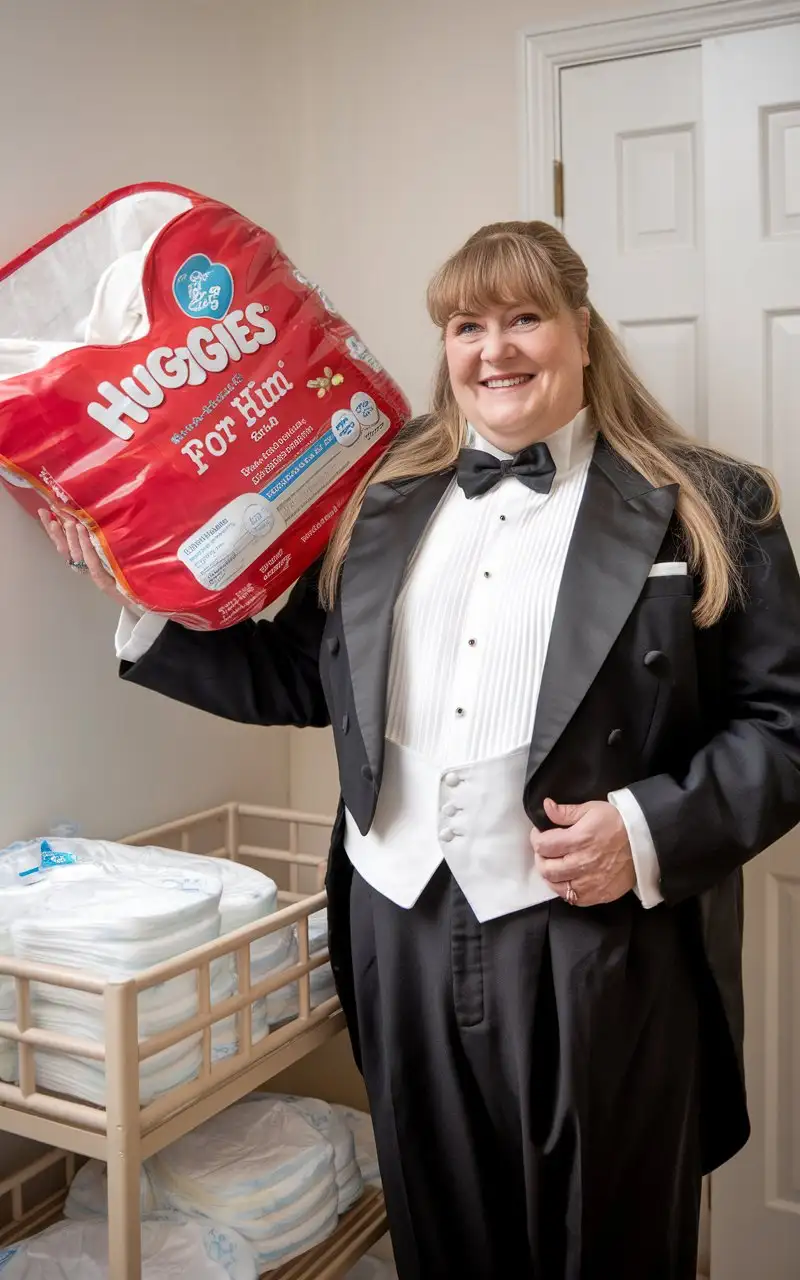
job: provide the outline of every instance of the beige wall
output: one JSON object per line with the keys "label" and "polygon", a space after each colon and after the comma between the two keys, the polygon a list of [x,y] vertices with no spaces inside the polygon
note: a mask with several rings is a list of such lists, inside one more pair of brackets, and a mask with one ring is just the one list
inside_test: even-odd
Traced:
{"label": "beige wall", "polygon": [[[352,0],[306,1],[303,39],[313,128],[304,147],[297,243],[307,272],[314,274],[410,396],[416,412],[426,407],[437,343],[424,309],[424,287],[433,270],[468,234],[486,222],[523,216],[521,193],[521,93],[518,38],[521,31],[687,6],[689,1],[579,0]],[[328,809],[336,797],[336,773],[328,734],[292,735],[292,799],[297,805]]]}
{"label": "beige wall", "polygon": [[[12,0],[0,8],[3,75],[0,79],[0,168],[3,178],[0,261],[4,261],[111,188],[133,181],[164,177],[219,196],[284,234],[295,222],[293,166],[299,158],[278,118],[293,30],[284,24],[280,7],[247,0],[226,7],[206,0],[24,0]],[[117,834],[230,797],[285,803],[289,790],[285,731],[261,731],[229,726],[123,684],[117,679],[112,642],[116,609],[53,556],[40,529],[0,493],[0,704],[3,710],[2,769],[0,773],[0,842],[45,829],[57,818],[77,819],[86,834]]]}

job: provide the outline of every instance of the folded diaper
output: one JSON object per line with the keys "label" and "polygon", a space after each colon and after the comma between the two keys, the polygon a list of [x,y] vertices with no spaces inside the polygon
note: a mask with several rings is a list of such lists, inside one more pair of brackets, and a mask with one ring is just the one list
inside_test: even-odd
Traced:
{"label": "folded diaper", "polygon": [[381,1188],[381,1183],[373,1125],[369,1114],[348,1107],[336,1105],[333,1109],[351,1130],[355,1143],[356,1157],[365,1185]]}
{"label": "folded diaper", "polygon": [[[292,983],[268,996],[268,1010],[270,1025],[274,1027],[281,1026],[299,1015],[299,983]],[[310,972],[310,1002],[312,1010],[337,994],[330,964],[325,964]],[[309,954],[313,955],[326,947],[328,942],[327,910],[323,909],[309,916]],[[299,947],[295,937],[292,950],[293,959],[280,967],[287,967],[298,962]]]}
{"label": "folded diaper", "polygon": [[[138,847],[103,841],[53,837],[46,841],[19,842],[0,853],[0,952],[122,979],[218,936],[271,916],[277,908],[277,886],[272,879],[249,867],[232,861],[154,847]],[[36,1026],[101,1041],[104,1035],[101,998],[37,984],[32,990]],[[196,978],[191,973],[143,993],[139,1001],[139,1036],[156,1035],[197,1012]],[[105,1096],[104,1064],[37,1051],[37,1078],[42,1087],[101,1104]],[[202,1060],[202,1038],[198,1034],[144,1061],[140,1070],[142,1104],[196,1076]],[[296,931],[289,925],[251,944],[251,979],[256,982],[297,962]],[[211,964],[211,1005],[230,997],[236,989],[236,958],[224,957]],[[234,1015],[213,1024],[211,1058],[215,1061],[234,1054],[239,1049],[237,1019]],[[269,1031],[269,998],[252,1004],[251,1041],[257,1044]],[[16,1079],[17,1057],[13,1044],[0,1040],[0,1079]],[[14,982],[0,975],[0,1019],[13,1019],[15,1006]]]}
{"label": "folded diaper", "polygon": [[[191,1219],[177,1213],[157,1213],[142,1221],[142,1280],[175,1280],[178,1276],[191,1280],[258,1280],[254,1254],[244,1240],[228,1227]],[[109,1275],[108,1252],[108,1226],[106,1222],[70,1221],[57,1224],[34,1237],[0,1252],[0,1272],[4,1280],[107,1280]]]}
{"label": "folded diaper", "polygon": [[281,1099],[254,1095],[213,1118],[149,1160],[148,1170],[158,1201],[188,1215],[202,1216],[232,1227],[251,1244],[261,1270],[272,1270],[323,1240],[335,1229],[339,1217],[334,1145],[294,1105]]}
{"label": "folded diaper", "polygon": [[[123,981],[148,968],[219,936],[221,883],[195,874],[171,875],[167,883],[156,871],[148,875],[100,875],[70,883],[55,877],[37,897],[38,910],[12,922],[10,930],[14,955],[20,959],[78,970],[108,980]],[[35,983],[31,987],[33,1025],[103,1043],[104,1037],[103,997],[69,988]],[[101,1104],[105,1097],[105,1063],[37,1050],[36,1069],[39,1087]],[[142,1038],[167,1029],[197,1012],[199,1002],[194,973],[172,979],[140,994],[138,1006],[139,1033]],[[140,1067],[140,1100],[145,1103],[164,1090],[194,1077],[201,1065],[201,1039],[197,1034],[144,1061]]]}
{"label": "folded diaper", "polygon": [[271,1093],[254,1095],[256,1097],[267,1097],[284,1101],[293,1106],[333,1147],[338,1200],[338,1211],[340,1215],[352,1207],[363,1193],[363,1181],[356,1157],[354,1135],[343,1117],[328,1103],[320,1099]]}
{"label": "folded diaper", "polygon": [[[106,1163],[97,1160],[88,1160],[76,1173],[70,1186],[64,1208],[65,1218],[76,1220],[107,1219],[108,1209],[107,1196],[108,1192]],[[156,1211],[159,1207],[146,1164],[142,1164],[140,1171],[140,1212],[143,1217]]]}

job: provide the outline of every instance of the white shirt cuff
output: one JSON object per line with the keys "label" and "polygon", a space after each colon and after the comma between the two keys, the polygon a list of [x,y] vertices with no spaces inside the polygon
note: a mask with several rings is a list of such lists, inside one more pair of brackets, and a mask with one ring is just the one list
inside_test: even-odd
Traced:
{"label": "white shirt cuff", "polygon": [[660,868],[650,829],[641,807],[631,791],[626,788],[609,794],[608,801],[615,806],[621,815],[626,828],[631,849],[637,882],[634,891],[645,908],[651,908],[664,901],[660,889]]}
{"label": "white shirt cuff", "polygon": [[149,613],[138,615],[125,607],[121,613],[115,636],[116,659],[133,663],[139,659],[149,650],[164,628],[168,619],[160,615]]}

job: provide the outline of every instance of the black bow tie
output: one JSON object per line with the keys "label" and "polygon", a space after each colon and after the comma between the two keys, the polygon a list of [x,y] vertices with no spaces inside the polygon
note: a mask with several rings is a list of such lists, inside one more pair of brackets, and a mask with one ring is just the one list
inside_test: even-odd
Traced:
{"label": "black bow tie", "polygon": [[549,449],[545,443],[539,442],[528,446],[509,459],[499,459],[485,451],[467,448],[460,450],[457,466],[457,481],[468,499],[485,494],[508,475],[513,475],[528,488],[543,494],[549,493],[556,473],[556,468]]}

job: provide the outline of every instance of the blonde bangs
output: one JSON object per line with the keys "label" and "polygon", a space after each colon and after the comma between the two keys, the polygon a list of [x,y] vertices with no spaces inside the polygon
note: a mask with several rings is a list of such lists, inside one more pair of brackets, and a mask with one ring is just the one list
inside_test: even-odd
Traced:
{"label": "blonde bangs", "polygon": [[431,281],[426,298],[429,314],[437,328],[444,329],[453,316],[461,314],[479,314],[494,305],[532,305],[546,318],[554,317],[565,303],[564,295],[552,262],[531,239],[512,233],[503,232],[480,239],[474,238],[448,260]]}

